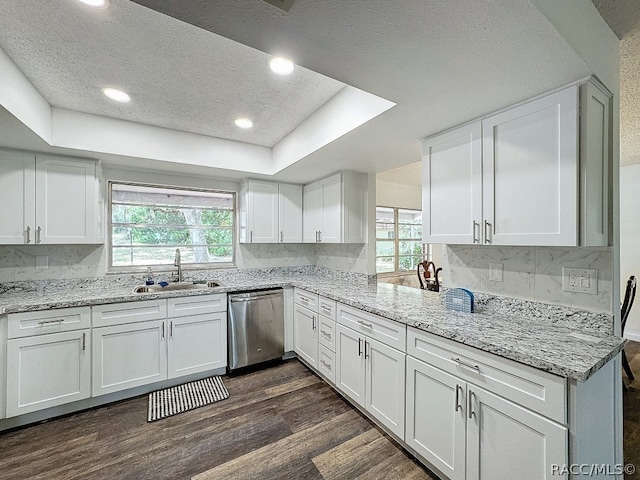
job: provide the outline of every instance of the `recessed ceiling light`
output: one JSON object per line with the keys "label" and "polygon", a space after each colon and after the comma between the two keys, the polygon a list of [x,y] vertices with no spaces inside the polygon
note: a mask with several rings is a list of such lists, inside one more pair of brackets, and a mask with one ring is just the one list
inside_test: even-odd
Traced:
{"label": "recessed ceiling light", "polygon": [[126,93],[118,89],[112,88],[103,88],[102,91],[104,95],[113,100],[119,102],[125,103],[131,100],[130,96]]}
{"label": "recessed ceiling light", "polygon": [[239,118],[237,118],[234,122],[237,127],[244,129],[248,129],[252,128],[253,124],[253,123],[250,119],[243,117]]}
{"label": "recessed ceiling light", "polygon": [[109,3],[109,0],[77,0],[80,1],[80,2],[93,7],[100,8],[104,8],[108,7]]}
{"label": "recessed ceiling light", "polygon": [[288,75],[292,73],[294,68],[294,64],[291,60],[284,57],[276,56],[271,59],[269,63],[271,70],[275,73],[279,75]]}

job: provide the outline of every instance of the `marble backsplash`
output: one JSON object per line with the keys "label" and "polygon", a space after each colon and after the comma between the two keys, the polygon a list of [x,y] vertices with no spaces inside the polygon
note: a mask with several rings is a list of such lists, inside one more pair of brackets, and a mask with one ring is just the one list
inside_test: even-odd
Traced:
{"label": "marble backsplash", "polygon": [[[579,248],[547,247],[506,247],[447,245],[443,252],[443,269],[444,285],[448,287],[461,287],[477,292],[557,305],[562,305],[581,309],[608,313],[612,311],[612,250],[608,247]],[[589,268],[598,269],[598,286],[596,295],[562,291],[562,267]],[[503,264],[503,281],[497,282],[490,278],[490,263]]]}
{"label": "marble backsplash", "polygon": [[[106,248],[102,245],[20,245],[18,246],[0,246],[0,283],[47,280],[65,280],[102,277],[107,273]],[[361,244],[240,244],[236,250],[236,268],[241,269],[258,269],[288,267],[316,266],[358,274],[367,274],[366,246]],[[36,269],[37,256],[48,256],[48,269]],[[214,274],[226,269],[211,269]],[[187,266],[184,271],[189,271]]]}

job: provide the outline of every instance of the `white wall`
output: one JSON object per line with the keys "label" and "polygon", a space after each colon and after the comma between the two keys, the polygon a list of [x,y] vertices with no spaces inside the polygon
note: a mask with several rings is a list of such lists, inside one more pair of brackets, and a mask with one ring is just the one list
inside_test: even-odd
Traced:
{"label": "white wall", "polygon": [[[640,165],[632,165],[620,168],[620,238],[621,288],[621,300],[624,295],[624,289],[630,274],[640,278]],[[625,337],[640,342],[640,298],[639,296],[630,312],[625,331]]]}

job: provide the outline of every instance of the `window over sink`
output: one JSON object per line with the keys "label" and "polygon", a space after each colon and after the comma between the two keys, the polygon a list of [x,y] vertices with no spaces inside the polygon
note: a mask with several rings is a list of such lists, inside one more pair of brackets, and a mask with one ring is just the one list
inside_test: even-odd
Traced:
{"label": "window over sink", "polygon": [[418,265],[427,255],[427,248],[422,242],[422,211],[416,210],[378,206],[376,210],[376,272],[380,274],[415,271]]}
{"label": "window over sink", "polygon": [[116,270],[167,266],[173,265],[176,249],[180,248],[182,265],[224,266],[232,265],[234,261],[235,209],[235,193],[219,191],[169,187],[118,182],[110,182],[109,187],[109,216],[110,220],[109,237],[110,252],[109,267]]}

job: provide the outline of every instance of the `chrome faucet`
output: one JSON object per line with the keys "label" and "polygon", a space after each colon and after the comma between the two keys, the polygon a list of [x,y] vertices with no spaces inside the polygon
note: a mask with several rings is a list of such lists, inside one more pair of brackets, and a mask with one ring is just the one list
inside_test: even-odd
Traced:
{"label": "chrome faucet", "polygon": [[178,282],[182,282],[183,280],[183,275],[181,263],[181,257],[179,248],[177,248],[175,254],[174,264],[177,268],[177,277],[176,281]]}

